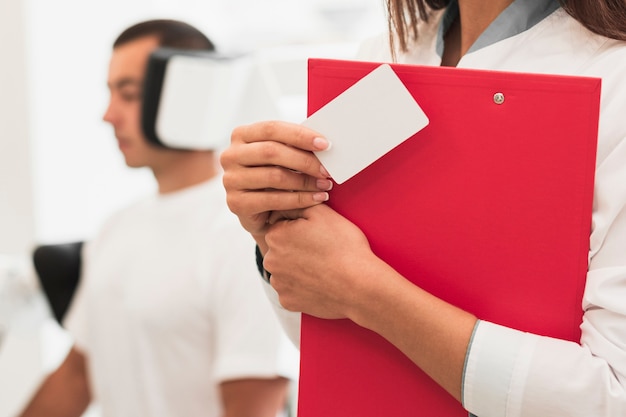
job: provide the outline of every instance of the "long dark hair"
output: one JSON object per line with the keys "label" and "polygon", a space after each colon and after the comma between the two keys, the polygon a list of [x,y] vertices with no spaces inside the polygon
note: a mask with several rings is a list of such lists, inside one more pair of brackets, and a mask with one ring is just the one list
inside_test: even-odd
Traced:
{"label": "long dark hair", "polygon": [[[611,38],[621,40],[626,40],[626,0],[559,0],[564,10],[592,32]],[[393,52],[396,41],[400,51],[406,52],[410,41],[418,38],[418,24],[419,20],[428,21],[430,11],[445,8],[451,0],[387,0],[388,21],[391,47]]]}

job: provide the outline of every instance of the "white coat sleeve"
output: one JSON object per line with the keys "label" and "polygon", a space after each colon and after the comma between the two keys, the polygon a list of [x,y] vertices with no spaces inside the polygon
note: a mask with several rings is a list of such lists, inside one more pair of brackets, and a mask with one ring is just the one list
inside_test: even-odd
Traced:
{"label": "white coat sleeve", "polygon": [[529,417],[534,416],[585,417],[601,417],[626,416],[626,128],[620,115],[626,105],[623,88],[612,97],[607,97],[601,123],[599,157],[596,172],[592,233],[590,239],[589,267],[582,305],[584,311],[580,344],[520,332],[483,321],[477,326],[467,359],[464,380],[464,406],[475,415],[481,417]]}
{"label": "white coat sleeve", "polygon": [[267,296],[270,301],[281,324],[287,335],[294,345],[299,349],[300,345],[301,315],[301,313],[288,311],[280,304],[277,293],[270,284],[263,280],[263,286]]}

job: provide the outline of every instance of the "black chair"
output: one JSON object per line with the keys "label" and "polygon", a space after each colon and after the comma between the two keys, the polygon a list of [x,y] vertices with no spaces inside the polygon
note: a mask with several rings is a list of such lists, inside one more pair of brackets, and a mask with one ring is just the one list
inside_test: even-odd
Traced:
{"label": "black chair", "polygon": [[33,253],[33,261],[35,270],[44,293],[50,306],[55,319],[61,324],[69,306],[78,284],[81,272],[81,253],[83,242],[75,242],[59,244],[49,244],[37,246]]}

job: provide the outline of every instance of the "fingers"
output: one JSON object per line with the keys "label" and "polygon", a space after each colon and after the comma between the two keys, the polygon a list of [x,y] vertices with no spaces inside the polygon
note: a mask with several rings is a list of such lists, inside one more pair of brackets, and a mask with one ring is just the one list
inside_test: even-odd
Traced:
{"label": "fingers", "polygon": [[[277,142],[269,141],[247,144],[244,146],[234,147],[230,149],[235,155],[226,155],[223,159],[234,157],[237,159],[237,163],[244,167],[277,166],[282,167],[296,172],[303,173],[318,178],[329,178],[328,174],[322,166],[318,158],[311,151],[305,151]],[[226,164],[231,163],[227,159]]]}
{"label": "fingers", "polygon": [[[266,190],[264,191],[255,191],[241,192],[234,195],[231,194],[227,196],[227,202],[230,209],[235,213],[244,215],[246,213],[250,215],[268,212],[276,212],[294,210],[305,208],[320,204],[328,200],[328,192],[290,192]],[[266,222],[269,222],[269,216]]]}
{"label": "fingers", "polygon": [[332,181],[325,179],[317,179],[305,174],[298,173],[279,167],[257,167],[253,168],[243,168],[236,170],[225,171],[222,178],[224,186],[227,191],[227,203],[232,212],[246,217],[257,216],[264,213],[269,217],[270,212],[304,208],[319,204],[328,200],[329,196],[328,192],[332,187]]}
{"label": "fingers", "polygon": [[245,168],[237,170],[225,170],[223,177],[224,186],[227,190],[260,191],[270,189],[288,191],[309,191],[314,192],[325,191],[329,191],[333,185],[332,181],[327,179],[315,178],[309,175],[276,166],[269,166],[267,167],[259,167]]}
{"label": "fingers", "polygon": [[230,210],[238,216],[244,228],[261,239],[266,230],[271,213],[310,207],[327,201],[332,184],[329,175],[313,152],[328,149],[329,143],[316,132],[303,126],[291,123],[274,121],[276,122],[261,122],[235,128],[231,136],[231,145],[220,155],[220,162],[224,170],[222,178],[227,194],[227,200]]}
{"label": "fingers", "polygon": [[[242,167],[248,168],[266,166],[275,166],[306,174],[316,178],[329,178],[328,173],[315,155],[311,151],[317,141],[323,140],[312,131],[297,125],[279,122],[265,122],[237,128],[233,133],[231,146],[222,153],[220,161],[226,172],[235,170]],[[306,135],[307,141],[301,138]],[[308,133],[304,135],[305,129]],[[273,127],[266,127],[268,124]],[[296,147],[301,146],[305,148]]]}
{"label": "fingers", "polygon": [[303,209],[292,209],[294,210],[278,211],[273,211],[269,216],[267,220],[268,224],[272,225],[282,220],[293,220],[304,217]]}
{"label": "fingers", "polygon": [[320,151],[328,149],[329,143],[317,132],[301,125],[286,122],[276,121],[269,121],[236,127],[233,131],[231,137],[232,143],[239,142],[250,143],[254,142],[271,141],[279,142],[300,149],[310,151]]}

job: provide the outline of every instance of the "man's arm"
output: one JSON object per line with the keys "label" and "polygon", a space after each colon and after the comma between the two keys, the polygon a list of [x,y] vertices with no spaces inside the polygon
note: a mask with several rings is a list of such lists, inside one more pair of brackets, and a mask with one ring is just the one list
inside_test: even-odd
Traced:
{"label": "man's arm", "polygon": [[62,364],[46,379],[20,417],[66,417],[81,416],[87,408],[91,399],[87,377],[85,356],[73,347]]}
{"label": "man's arm", "polygon": [[276,417],[279,412],[285,409],[289,391],[289,380],[282,377],[268,379],[256,378],[234,380],[221,383],[220,387],[224,412],[223,417]]}

